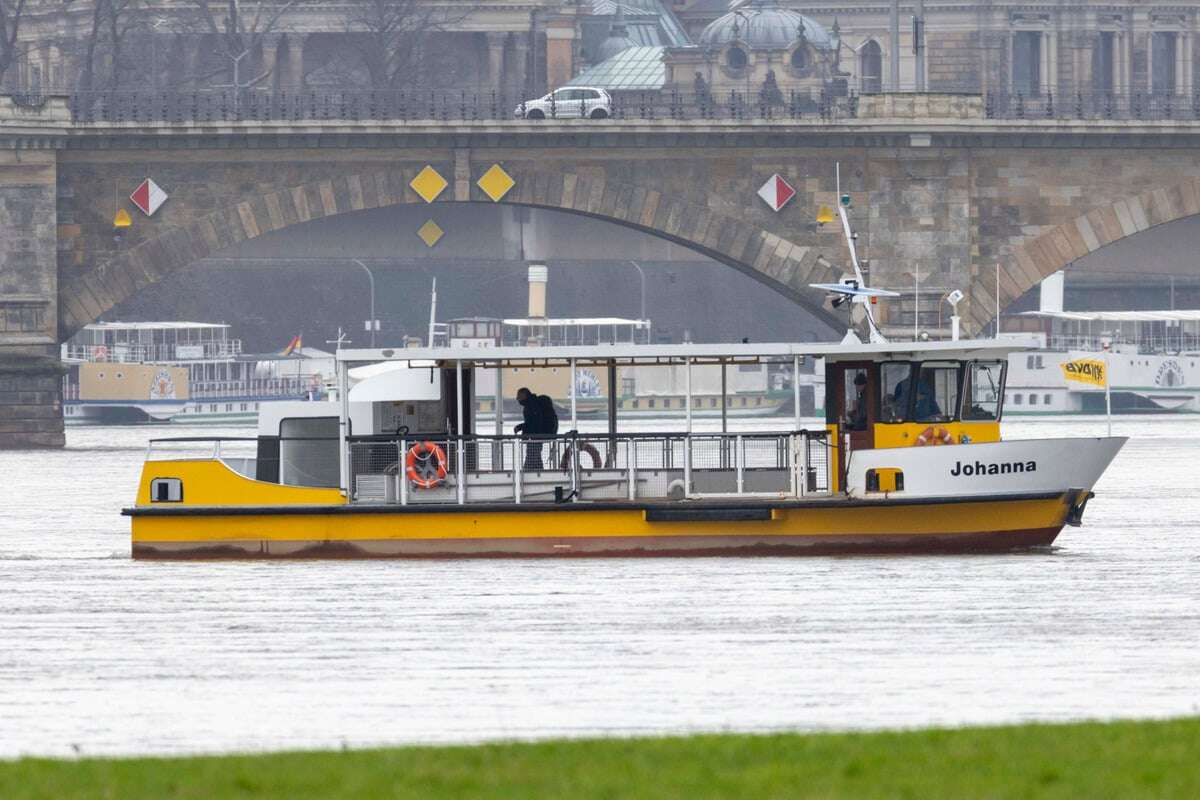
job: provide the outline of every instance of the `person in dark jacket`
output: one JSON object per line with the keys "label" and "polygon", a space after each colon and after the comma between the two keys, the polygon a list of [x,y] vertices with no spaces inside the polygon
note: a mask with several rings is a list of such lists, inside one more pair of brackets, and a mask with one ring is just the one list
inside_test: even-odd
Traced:
{"label": "person in dark jacket", "polygon": [[[523,387],[518,390],[516,397],[523,410],[523,422],[515,427],[514,432],[528,439],[535,439],[547,433],[547,422],[541,397],[533,393],[527,387]],[[525,470],[543,470],[542,452],[544,444],[538,441],[529,441],[526,445],[526,453],[524,465]]]}

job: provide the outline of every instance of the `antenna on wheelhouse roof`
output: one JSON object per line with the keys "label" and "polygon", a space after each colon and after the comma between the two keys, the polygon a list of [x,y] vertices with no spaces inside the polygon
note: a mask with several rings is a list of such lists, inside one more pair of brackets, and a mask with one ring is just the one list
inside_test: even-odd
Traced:
{"label": "antenna on wheelhouse roof", "polygon": [[[832,303],[836,309],[849,301],[851,313],[854,304],[863,305],[869,330],[869,339],[871,343],[886,343],[887,339],[878,328],[871,306],[877,297],[900,297],[899,293],[894,291],[869,288],[863,275],[856,248],[857,235],[852,231],[848,218],[847,211],[851,204],[851,197],[849,193],[842,194],[840,182],[840,163],[835,163],[835,174],[838,211],[854,274],[854,278],[848,278],[836,283],[812,283],[810,287],[822,289],[836,296]],[[853,330],[853,320],[851,315],[848,325],[846,338],[858,340]]]}

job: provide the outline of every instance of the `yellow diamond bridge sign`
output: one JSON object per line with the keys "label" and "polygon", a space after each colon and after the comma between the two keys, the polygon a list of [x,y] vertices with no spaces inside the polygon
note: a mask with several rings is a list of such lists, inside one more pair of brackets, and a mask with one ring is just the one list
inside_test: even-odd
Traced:
{"label": "yellow diamond bridge sign", "polygon": [[511,190],[515,183],[512,177],[498,164],[493,164],[476,183],[480,189],[494,202],[498,202]]}

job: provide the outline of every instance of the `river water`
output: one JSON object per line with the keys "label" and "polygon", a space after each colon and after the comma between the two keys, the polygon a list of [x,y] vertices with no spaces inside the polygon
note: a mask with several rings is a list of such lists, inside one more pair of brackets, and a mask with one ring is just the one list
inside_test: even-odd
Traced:
{"label": "river water", "polygon": [[[64,452],[0,452],[0,756],[233,751],[606,734],[841,729],[1196,714],[1200,707],[1200,420],[1178,417],[1117,420],[1114,433],[1133,437],[1101,482],[1082,528],[1068,528],[1051,551],[982,556],[435,562],[131,562],[127,520],[117,514],[132,498],[147,439],[162,428],[70,428]],[[1005,423],[1005,437],[1101,435],[1102,418]],[[250,430],[178,429],[169,435],[251,434]]]}

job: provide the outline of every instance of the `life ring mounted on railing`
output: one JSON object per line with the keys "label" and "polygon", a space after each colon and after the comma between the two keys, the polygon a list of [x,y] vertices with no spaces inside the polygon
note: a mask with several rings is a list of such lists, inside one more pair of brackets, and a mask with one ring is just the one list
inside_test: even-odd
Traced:
{"label": "life ring mounted on railing", "polygon": [[417,442],[408,450],[405,460],[405,473],[407,478],[414,486],[424,489],[431,489],[443,484],[448,474],[448,461],[444,450],[433,441]]}
{"label": "life ring mounted on railing", "polygon": [[569,471],[572,461],[573,449],[577,443],[581,454],[588,454],[592,460],[592,470],[602,469],[603,462],[600,454],[596,447],[586,441],[578,441],[574,444],[569,444],[564,451],[559,467],[561,471]]}
{"label": "life ring mounted on railing", "polygon": [[938,426],[930,426],[920,433],[914,442],[915,446],[954,444],[954,437],[946,428]]}

